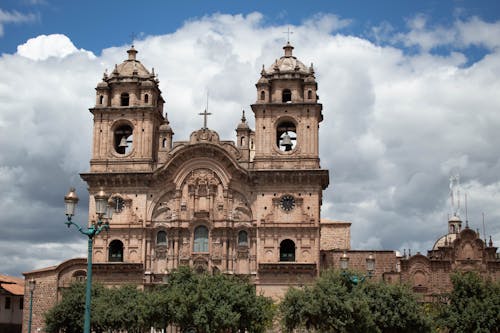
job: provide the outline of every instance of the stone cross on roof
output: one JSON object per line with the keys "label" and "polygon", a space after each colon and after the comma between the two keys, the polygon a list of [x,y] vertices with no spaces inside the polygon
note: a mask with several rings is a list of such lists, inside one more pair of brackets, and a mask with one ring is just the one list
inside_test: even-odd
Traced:
{"label": "stone cross on roof", "polygon": [[288,27],[286,32],[282,32],[287,34],[287,43],[290,43],[290,34],[293,34],[293,31],[290,30],[290,27]]}
{"label": "stone cross on roof", "polygon": [[208,113],[206,109],[205,110],[205,111],[201,113],[199,113],[199,115],[203,115],[204,117],[204,122],[203,129],[207,129],[207,117],[208,115],[212,115],[212,113]]}
{"label": "stone cross on roof", "polygon": [[199,115],[203,115],[204,117],[204,124],[202,129],[207,129],[207,117],[208,115],[212,115],[212,113],[209,113],[208,110],[208,91],[207,94],[207,102],[206,107],[204,111],[205,112],[199,113]]}

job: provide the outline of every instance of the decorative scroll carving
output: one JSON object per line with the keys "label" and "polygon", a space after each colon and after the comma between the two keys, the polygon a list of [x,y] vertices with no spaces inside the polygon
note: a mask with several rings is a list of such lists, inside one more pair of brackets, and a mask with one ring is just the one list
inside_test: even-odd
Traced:
{"label": "decorative scroll carving", "polygon": [[173,192],[168,192],[161,197],[153,213],[153,221],[158,222],[164,222],[169,221],[173,218],[175,209],[175,201],[174,197],[175,193]]}
{"label": "decorative scroll carving", "polygon": [[250,207],[250,206],[247,200],[241,193],[237,192],[233,192],[233,204],[232,219],[233,219],[237,221],[251,221],[252,219],[252,213]]}

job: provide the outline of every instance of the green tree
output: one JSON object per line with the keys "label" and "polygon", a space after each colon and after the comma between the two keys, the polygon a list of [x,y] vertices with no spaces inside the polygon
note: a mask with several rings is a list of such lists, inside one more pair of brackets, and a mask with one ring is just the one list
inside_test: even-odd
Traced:
{"label": "green tree", "polygon": [[[45,314],[45,331],[48,333],[56,333],[60,332],[69,333],[79,333],[83,331],[85,303],[85,292],[86,286],[82,283],[74,283],[67,289],[63,291],[62,300]],[[92,285],[92,300],[91,308],[93,315],[95,310],[95,300],[104,290],[102,286],[98,285]],[[92,318],[91,318],[93,323],[96,321]]]}
{"label": "green tree", "polygon": [[474,272],[468,272],[464,273],[456,273],[451,276],[453,289],[448,298],[448,304],[440,307],[441,309],[438,319],[439,326],[446,328],[455,333],[481,333],[500,332],[500,283],[482,279],[480,275]]}
{"label": "green tree", "polygon": [[[142,291],[133,286],[125,286],[118,288],[105,288],[100,285],[93,285],[91,329],[97,332],[124,330],[132,333],[146,331],[152,326],[164,328],[171,324],[179,327],[183,332],[193,329],[198,333],[241,332],[261,333],[272,324],[274,309],[272,300],[256,294],[255,287],[246,280],[234,276],[222,275],[197,274],[187,267],[182,267],[169,275],[168,283],[148,291]],[[50,333],[63,332],[68,333],[81,332],[83,328],[85,286],[81,284],[73,284],[63,295],[62,301],[52,308],[46,315],[46,330]]]}
{"label": "green tree", "polygon": [[290,289],[286,294],[283,300],[280,304],[280,311],[284,329],[290,332],[295,329],[302,328],[327,333],[346,332],[376,332],[376,328],[369,310],[368,303],[364,294],[360,293],[357,287],[354,287],[350,281],[338,272],[328,271],[323,274],[312,286],[301,289]]}
{"label": "green tree", "polygon": [[373,282],[369,280],[357,285],[353,284],[351,277],[353,273],[343,274],[339,272],[327,271],[312,286],[301,289],[290,289],[280,305],[280,310],[283,327],[289,332],[295,329],[302,328],[328,333],[367,332],[387,333],[398,332],[430,332],[430,321],[412,293],[407,287],[399,285],[389,285],[383,282]]}
{"label": "green tree", "polygon": [[202,333],[229,332],[262,332],[271,325],[273,316],[273,308],[271,299],[256,295],[255,287],[247,281],[236,277],[219,274],[215,275],[197,274],[187,267],[181,267],[170,275],[167,287],[162,290],[168,302],[172,316],[171,323],[180,327],[183,332],[192,329]]}
{"label": "green tree", "polygon": [[398,284],[389,284],[381,282],[379,283],[367,283],[362,286],[362,293],[366,294],[371,314],[376,325],[381,332],[386,333],[406,333],[431,332],[431,320],[426,314],[422,304],[418,303],[416,296],[406,285]]}
{"label": "green tree", "polygon": [[145,294],[135,286],[129,285],[116,288],[106,289],[95,299],[94,325],[104,331],[111,330],[126,330],[131,333],[140,332],[150,328],[151,324],[146,316],[146,310],[148,306],[145,301]]}

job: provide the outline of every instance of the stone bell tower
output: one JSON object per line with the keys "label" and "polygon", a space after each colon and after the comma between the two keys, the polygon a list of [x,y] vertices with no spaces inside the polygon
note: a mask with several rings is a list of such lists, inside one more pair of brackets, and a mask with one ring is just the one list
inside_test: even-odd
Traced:
{"label": "stone bell tower", "polygon": [[255,116],[255,143],[256,149],[254,162],[256,169],[293,169],[297,168],[304,169],[319,168],[318,129],[323,118],[322,113],[322,105],[318,103],[317,86],[312,65],[308,68],[293,55],[293,46],[288,43],[283,47],[285,54],[267,69],[262,69],[260,78],[256,85],[257,91],[257,102],[251,106]]}
{"label": "stone bell tower", "polygon": [[317,86],[312,65],[308,68],[292,54],[293,47],[289,42],[283,48],[285,54],[266,69],[262,69],[260,78],[256,84],[257,92],[257,101],[251,106],[255,116],[255,155],[253,159],[253,172],[255,183],[255,206],[258,213],[258,246],[259,260],[257,281],[260,290],[269,295],[283,295],[287,286],[310,282],[319,274],[320,256],[320,216],[322,197],[322,192],[329,184],[328,170],[320,169],[318,130],[322,117],[322,105],[318,103]]}
{"label": "stone bell tower", "polygon": [[94,115],[93,146],[91,165],[91,172],[112,172],[151,171],[155,168],[158,158],[159,145],[163,144],[160,138],[160,127],[165,121],[162,113],[164,101],[158,86],[159,82],[154,73],[154,68],[150,73],[136,58],[137,51],[133,46],[127,52],[129,58],[119,65],[115,65],[113,72],[109,75],[105,72],[101,83],[96,86],[96,106],[89,111]]}

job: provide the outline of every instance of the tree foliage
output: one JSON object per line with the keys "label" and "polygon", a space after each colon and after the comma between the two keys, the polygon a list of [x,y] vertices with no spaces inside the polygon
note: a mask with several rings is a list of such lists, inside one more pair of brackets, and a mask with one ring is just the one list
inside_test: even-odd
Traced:
{"label": "tree foliage", "polygon": [[[60,302],[45,314],[45,322],[46,326],[45,331],[49,333],[56,333],[60,332],[69,333],[79,333],[83,331],[84,322],[85,300],[85,290],[86,288],[84,283],[73,283],[68,289],[63,291],[62,296],[62,301]],[[101,285],[94,285],[92,288],[92,298],[97,299],[102,293],[104,289]],[[95,302],[92,302],[91,311],[95,311]]]}
{"label": "tree foliage", "polygon": [[300,289],[290,289],[280,305],[283,327],[290,332],[298,328],[328,333],[346,332],[430,332],[430,323],[416,299],[407,287],[400,285],[392,285],[381,282],[375,282],[367,281],[359,285],[354,285],[349,277],[353,273],[343,274],[337,272],[329,271],[322,275],[314,285]]}
{"label": "tree foliage", "polygon": [[451,278],[453,286],[453,290],[448,297],[448,304],[443,306],[439,307],[438,323],[452,332],[459,333],[481,333],[500,332],[500,283],[482,279],[480,275],[474,272],[454,273]]}
{"label": "tree foliage", "polygon": [[[191,330],[201,333],[230,332],[263,332],[271,325],[274,314],[272,300],[256,294],[254,286],[247,281],[237,277],[224,275],[197,274],[187,267],[182,267],[170,274],[168,283],[146,291],[139,290],[136,286],[125,286],[118,288],[105,288],[100,285],[93,285],[91,327],[94,332],[105,332],[117,330],[125,330],[132,333],[147,331],[152,327],[165,328],[169,325],[176,325],[184,332]],[[46,332],[51,333],[62,332],[66,333],[81,332],[83,328],[83,323],[85,300],[85,286],[77,282],[64,292],[62,300],[46,314]]]}
{"label": "tree foliage", "polygon": [[182,267],[170,275],[167,288],[163,289],[169,306],[172,319],[172,323],[180,327],[183,332],[193,328],[198,332],[208,333],[219,332],[262,332],[272,323],[273,313],[272,300],[256,294],[254,286],[248,282],[236,277],[219,274],[215,275],[197,274],[186,267]]}

